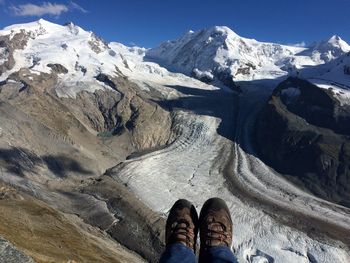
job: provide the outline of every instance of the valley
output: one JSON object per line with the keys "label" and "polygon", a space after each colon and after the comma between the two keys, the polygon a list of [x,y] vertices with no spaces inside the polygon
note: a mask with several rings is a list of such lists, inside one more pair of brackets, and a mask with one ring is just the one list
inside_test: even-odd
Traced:
{"label": "valley", "polygon": [[[215,196],[223,198],[229,206],[233,222],[233,250],[239,261],[248,263],[283,262],[334,262],[345,263],[350,260],[350,208],[318,197],[289,178],[293,175],[278,172],[277,165],[270,165],[262,155],[261,142],[273,133],[275,123],[266,122],[268,129],[260,130],[256,123],[278,85],[289,77],[302,78],[313,83],[315,88],[327,92],[330,84],[333,89],[327,93],[334,102],[335,110],[347,108],[349,77],[344,69],[349,63],[349,46],[337,36],[308,48],[281,45],[242,38],[226,27],[215,27],[186,34],[177,40],[164,43],[153,49],[125,46],[116,42],[106,43],[95,35],[72,23],[62,26],[41,19],[31,23],[11,26],[0,31],[3,63],[0,78],[0,258],[10,252],[16,262],[157,262],[164,247],[164,220],[176,199],[185,198],[193,202],[199,212],[206,199]],[[294,102],[296,92],[286,92],[287,100]],[[279,156],[282,152],[275,152],[272,145],[267,152]],[[300,114],[303,123],[308,127],[312,124]],[[288,89],[299,89],[299,85],[293,83]],[[259,143],[256,134],[260,132],[264,135]],[[20,45],[14,45],[15,39],[21,39]],[[340,110],[339,116],[346,116],[347,112]],[[194,64],[186,64],[189,56]],[[20,229],[18,236],[13,229]]]}

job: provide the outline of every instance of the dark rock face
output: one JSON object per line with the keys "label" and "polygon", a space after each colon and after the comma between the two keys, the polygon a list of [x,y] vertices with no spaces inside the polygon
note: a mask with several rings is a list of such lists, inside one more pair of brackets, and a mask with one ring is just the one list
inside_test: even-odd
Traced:
{"label": "dark rock face", "polygon": [[350,65],[346,65],[345,67],[344,65],[344,74],[350,75]]}
{"label": "dark rock face", "polygon": [[209,83],[212,82],[213,78],[210,77],[210,76],[203,74],[204,75],[198,74],[194,69],[191,74],[191,77],[195,78],[205,83]]}
{"label": "dark rock face", "polygon": [[214,75],[219,80],[226,86],[230,88],[235,91],[239,92],[243,92],[242,91],[237,85],[234,81],[232,75],[230,71],[216,71]]}
{"label": "dark rock face", "polygon": [[325,199],[350,207],[350,121],[350,111],[348,106],[340,106],[339,102],[332,97],[331,91],[321,89],[304,80],[293,78],[289,78],[278,86],[257,120],[256,139],[260,155],[264,160],[281,173],[286,174],[295,183],[305,188],[314,194]]}
{"label": "dark rock face", "polygon": [[77,62],[75,64],[75,69],[76,71],[80,71],[85,75],[87,71],[87,68],[81,65]]}
{"label": "dark rock face", "polygon": [[96,76],[96,79],[101,82],[105,83],[106,85],[110,87],[114,90],[118,91],[114,82],[106,75],[102,73],[100,73],[100,74]]}
{"label": "dark rock face", "polygon": [[[332,93],[333,93],[332,89],[326,90],[321,89],[304,80],[293,78],[291,78],[281,83],[274,92],[274,96],[281,97],[282,101],[286,106],[289,111],[305,119],[309,123],[321,127],[333,130],[338,133],[343,134],[350,135],[350,105],[341,105],[339,101],[333,97]],[[295,94],[291,96],[288,96],[288,92],[294,92],[290,90],[297,87],[300,93],[296,98]]]}
{"label": "dark rock face", "polygon": [[[211,83],[215,80],[219,80],[223,84],[229,88],[233,90],[238,92],[242,92],[238,85],[234,82],[234,78],[230,70],[227,70],[217,69],[214,71],[212,76],[210,76],[206,74],[200,74],[195,70],[197,69],[193,69],[191,73],[191,77],[195,78],[205,83]],[[250,74],[250,70],[251,68],[252,67],[248,66],[245,68],[241,68],[237,71],[236,75],[241,74],[246,75]]]}
{"label": "dark rock face", "polygon": [[240,74],[243,75],[249,75],[251,72],[251,70],[255,70],[256,68],[256,66],[251,63],[247,63],[245,67],[241,67],[238,69],[237,70],[235,76],[240,75]]}
{"label": "dark rock face", "polygon": [[49,63],[51,64],[47,64],[47,67],[50,67],[55,73],[60,74],[67,74],[68,72],[68,71],[63,65],[59,64],[53,64]]}

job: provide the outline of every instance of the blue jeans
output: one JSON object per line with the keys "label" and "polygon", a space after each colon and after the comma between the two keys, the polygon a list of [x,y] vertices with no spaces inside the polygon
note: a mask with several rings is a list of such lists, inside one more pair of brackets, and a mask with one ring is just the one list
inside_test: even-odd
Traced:
{"label": "blue jeans", "polygon": [[[174,243],[166,248],[160,259],[159,263],[196,263],[196,257],[193,250],[181,243]],[[211,248],[206,251],[201,253],[199,257],[199,263],[238,263],[230,248],[224,246],[220,246]]]}

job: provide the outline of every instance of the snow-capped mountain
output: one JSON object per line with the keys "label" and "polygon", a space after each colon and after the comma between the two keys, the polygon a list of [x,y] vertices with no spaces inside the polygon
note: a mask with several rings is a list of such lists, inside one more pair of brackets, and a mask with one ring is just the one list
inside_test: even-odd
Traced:
{"label": "snow-capped mountain", "polygon": [[[151,262],[158,262],[163,249],[165,216],[176,199],[186,197],[199,209],[206,199],[215,195],[226,200],[232,212],[234,231],[233,247],[239,262],[349,262],[350,255],[347,247],[350,230],[349,213],[342,205],[350,206],[349,202],[340,199],[349,192],[342,184],[341,177],[334,177],[342,195],[335,195],[338,205],[316,197],[290,183],[274,167],[266,165],[256,152],[254,133],[261,134],[260,142],[269,144],[262,148],[276,160],[285,154],[290,157],[296,146],[307,152],[309,144],[329,135],[332,124],[325,115],[348,132],[345,107],[350,79],[350,67],[349,46],[337,36],[306,48],[261,42],[241,37],[226,27],[215,27],[197,32],[189,32],[179,39],[149,50],[141,47],[129,47],[116,42],[106,43],[95,35],[71,23],[61,26],[41,19],[31,23],[10,26],[0,31],[0,195],[3,202],[10,204],[1,215],[0,228],[3,236],[35,259],[56,262],[73,260],[78,261],[109,262],[113,259],[123,262],[144,262],[123,251],[116,240]],[[349,170],[349,146],[342,146],[348,137],[336,136],[339,147],[334,151],[335,140],[331,140],[330,147],[316,149],[315,155],[322,153],[320,162],[309,161],[323,171],[328,170],[335,173]],[[287,111],[292,101],[302,113],[309,111],[329,127],[310,139],[309,132],[300,138],[299,131],[320,129]],[[287,79],[279,101],[270,96],[276,83],[290,74],[300,77]],[[254,123],[264,106],[272,108],[261,121],[262,126],[258,130]],[[41,246],[45,244],[62,244],[59,254],[55,245],[52,251]],[[291,143],[292,150],[275,149],[284,142]],[[243,92],[239,94],[223,86],[234,88],[237,82]],[[280,142],[270,142],[267,137],[288,138]],[[240,82],[240,80],[275,79],[272,81]],[[33,232],[41,234],[35,238],[36,247],[32,247]],[[338,159],[345,165],[333,170]],[[283,127],[293,129],[285,137]],[[316,91],[305,99],[303,92]],[[13,229],[21,229],[20,235],[13,235]],[[302,168],[298,161],[289,167]],[[64,220],[67,224],[56,223],[55,219]],[[288,114],[287,118],[277,119],[281,114]],[[281,137],[274,136],[274,132],[282,133]],[[328,159],[329,152],[337,157]],[[26,236],[21,231],[29,227]],[[295,140],[301,138],[301,143],[296,145]],[[75,239],[87,241],[83,245]],[[139,231],[130,231],[131,225]],[[326,181],[327,187],[334,187]]]}
{"label": "snow-capped mountain", "polygon": [[350,46],[343,40],[339,37],[339,36],[335,35],[329,39],[325,41],[320,41],[322,42],[312,44],[310,47],[303,52],[298,55],[301,55],[310,56],[313,60],[320,63],[321,64],[326,62],[330,62],[330,61],[339,57],[345,53],[346,53],[350,51]]}
{"label": "snow-capped mountain", "polygon": [[[98,79],[98,75],[102,74],[114,77],[123,75],[144,86],[147,90],[147,85],[142,84],[146,81],[167,82],[177,84],[184,76],[171,73],[157,64],[143,60],[146,50],[145,48],[135,47],[127,47],[122,44],[114,42],[108,44],[91,32],[86,31],[80,27],[71,23],[61,26],[41,19],[37,21],[25,24],[19,24],[7,27],[0,31],[0,40],[2,44],[0,46],[0,81],[6,80],[12,73],[16,72],[22,68],[27,68],[34,73],[56,73],[58,78],[58,82],[55,88],[56,92],[59,97],[69,97],[74,98],[78,92],[85,90],[92,92],[101,89],[110,89],[110,87]],[[201,84],[196,82],[196,86]],[[190,81],[188,77],[187,82]]]}
{"label": "snow-capped mountain", "polygon": [[[101,83],[94,78],[100,73],[111,74],[115,73],[116,53],[108,47],[108,45],[99,38],[93,32],[88,32],[77,26],[72,23],[67,24],[64,26],[54,24],[41,19],[35,22],[7,27],[0,31],[0,36],[9,43],[7,50],[3,50],[2,55],[2,61],[14,61],[3,66],[0,80],[4,80],[12,73],[17,71],[22,68],[28,68],[33,72],[37,72],[50,73],[54,71],[59,74],[60,83],[67,88],[62,87],[59,92],[64,92],[63,96],[74,96],[77,91],[85,89],[93,91],[97,89],[101,89]],[[21,39],[21,43],[16,45],[16,39]],[[70,90],[70,86],[74,86],[76,90]]]}
{"label": "snow-capped mountain", "polygon": [[314,66],[328,62],[342,55],[350,50],[349,45],[339,37],[335,36],[326,41],[315,44],[308,48],[282,45],[273,43],[266,43],[247,38],[241,37],[227,27],[219,26],[195,32],[191,31],[186,34],[177,40],[164,42],[159,47],[148,50],[146,57],[150,60],[155,61],[170,69],[184,73],[209,82],[216,79],[227,83],[232,79],[232,81],[262,79],[273,79],[291,73],[295,72],[307,66]]}
{"label": "snow-capped mountain", "polygon": [[74,97],[76,93],[82,90],[95,90],[109,87],[95,79],[101,73],[112,76],[123,74],[140,82],[144,80],[160,79],[173,76],[168,70],[182,73],[208,83],[222,83],[231,88],[235,86],[235,81],[263,79],[274,79],[301,71],[307,66],[317,66],[331,61],[350,51],[349,45],[338,36],[334,36],[328,40],[317,43],[308,48],[282,45],[273,43],[266,43],[241,37],[227,27],[214,27],[196,32],[190,31],[179,39],[163,43],[159,47],[148,50],[144,48],[134,47],[127,47],[119,43],[112,42],[108,44],[91,32],[86,31],[71,22],[62,26],[41,19],[31,23],[9,26],[0,31],[0,36],[3,44],[0,48],[0,81],[5,79],[12,73],[17,71],[21,68],[28,68],[32,71],[48,73],[55,71],[59,74],[59,83],[56,88],[58,94],[62,97]]}

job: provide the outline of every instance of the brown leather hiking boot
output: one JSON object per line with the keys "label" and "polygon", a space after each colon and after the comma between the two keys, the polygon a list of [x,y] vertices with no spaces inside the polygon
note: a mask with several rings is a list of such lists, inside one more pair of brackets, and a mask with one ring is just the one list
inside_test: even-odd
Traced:
{"label": "brown leather hiking boot", "polygon": [[178,199],[173,206],[170,211],[166,224],[166,244],[167,246],[171,244],[179,242],[182,243],[190,248],[195,252],[197,235],[198,229],[197,227],[198,223],[198,215],[194,206],[188,201],[184,199]]}
{"label": "brown leather hiking boot", "polygon": [[217,198],[211,198],[205,202],[200,213],[199,223],[200,239],[201,244],[200,245],[201,252],[209,248],[217,246],[224,246],[231,247],[232,241],[232,221],[229,210],[224,200]]}

